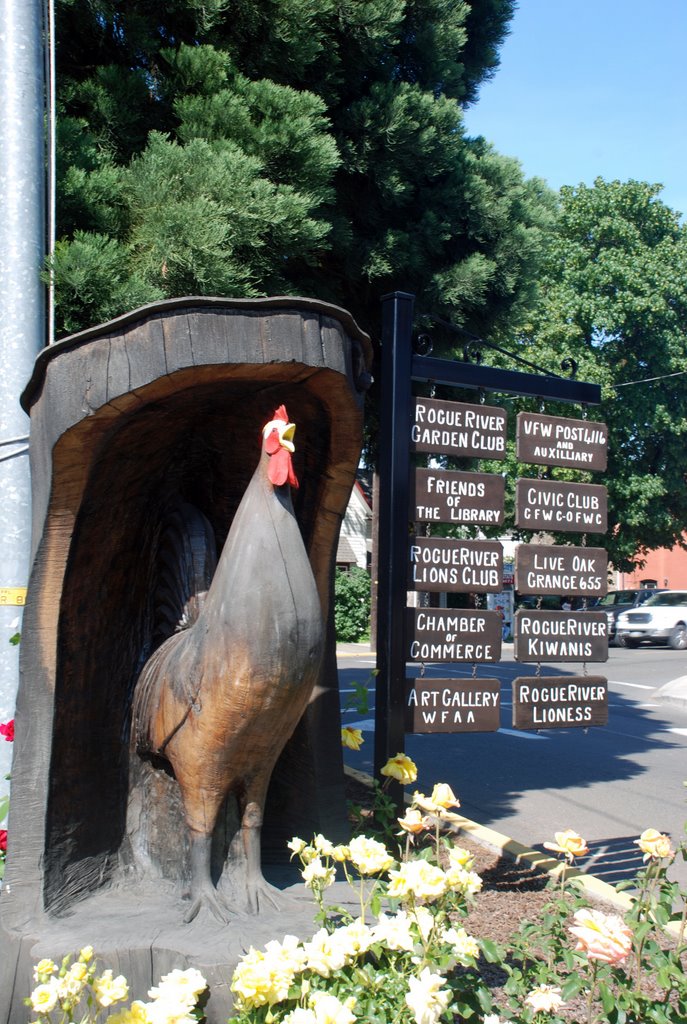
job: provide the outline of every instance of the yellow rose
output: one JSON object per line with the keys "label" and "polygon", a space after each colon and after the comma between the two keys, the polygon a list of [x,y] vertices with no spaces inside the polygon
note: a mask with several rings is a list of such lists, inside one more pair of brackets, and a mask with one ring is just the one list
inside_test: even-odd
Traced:
{"label": "yellow rose", "polygon": [[670,840],[668,836],[660,833],[652,827],[643,832],[638,840],[634,841],[644,853],[643,861],[673,858],[675,853],[670,844]]}
{"label": "yellow rose", "polygon": [[447,880],[443,870],[422,860],[403,862],[398,870],[389,871],[390,884],[388,890],[388,895],[393,898],[399,897],[403,898],[412,894],[418,898],[432,900],[446,892],[447,886]]}
{"label": "yellow rose", "polygon": [[395,779],[404,785],[414,782],[417,778],[417,768],[414,762],[406,755],[399,752],[394,757],[390,758],[381,770],[381,774],[387,777]]}
{"label": "yellow rose", "polygon": [[368,875],[377,874],[390,868],[393,863],[393,858],[388,852],[383,844],[373,839],[363,836],[356,836],[349,844],[350,859],[361,875]]}
{"label": "yellow rose", "polygon": [[45,958],[40,960],[35,966],[33,974],[35,981],[45,981],[48,976],[56,972],[57,968],[54,962],[50,959]]}
{"label": "yellow rose", "polygon": [[406,812],[404,818],[397,819],[400,826],[406,833],[417,834],[430,828],[430,823],[426,817],[417,809],[413,808],[409,808]]}
{"label": "yellow rose", "polygon": [[345,748],[357,751],[359,750],[364,741],[361,729],[349,727],[343,727],[341,730],[341,738],[342,744]]}
{"label": "yellow rose", "polygon": [[57,1002],[58,994],[56,979],[52,978],[48,983],[37,986],[31,994],[30,1000],[33,1011],[38,1014],[49,1014],[55,1007]]}
{"label": "yellow rose", "polygon": [[560,987],[545,984],[541,984],[530,992],[525,999],[525,1003],[536,1013],[547,1013],[557,1011],[564,1003],[561,995],[561,991]]}
{"label": "yellow rose", "polygon": [[125,978],[121,975],[114,978],[112,976],[112,970],[108,969],[98,978],[93,982],[93,987],[97,1002],[102,1007],[108,1007],[114,1003],[126,999],[128,995],[128,985]]}
{"label": "yellow rose", "polygon": [[575,857],[583,856],[589,852],[586,842],[578,833],[571,829],[568,829],[554,834],[555,842],[543,842],[544,848],[558,853],[562,853],[571,864]]}
{"label": "yellow rose", "polygon": [[438,783],[434,787],[430,798],[421,793],[416,791],[413,796],[413,804],[430,813],[449,820],[455,820],[459,817],[447,810],[452,806],[459,807],[460,803],[449,785],[444,783]]}

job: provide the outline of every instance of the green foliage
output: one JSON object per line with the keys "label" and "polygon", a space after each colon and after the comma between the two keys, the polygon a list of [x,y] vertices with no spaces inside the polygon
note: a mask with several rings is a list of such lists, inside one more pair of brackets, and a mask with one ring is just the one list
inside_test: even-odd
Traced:
{"label": "green foliage", "polygon": [[337,568],[335,576],[335,624],[337,640],[341,642],[358,642],[369,634],[371,594],[371,585],[369,573],[360,567],[354,566],[345,571]]}
{"label": "green foliage", "polygon": [[540,283],[541,299],[523,336],[524,355],[553,368],[563,356],[572,356],[579,362],[579,378],[601,383],[604,397],[602,408],[589,411],[609,424],[609,461],[606,475],[594,474],[594,481],[606,484],[609,491],[609,530],[604,542],[616,567],[627,568],[636,551],[671,545],[680,539],[687,519],[687,486],[684,473],[684,449],[687,432],[687,352],[684,341],[687,324],[687,226],[657,198],[660,186],[634,181],[609,183],[598,178],[593,187],[562,188],[558,231],[553,235]]}
{"label": "green foliage", "polygon": [[149,0],[58,0],[58,249],[55,260],[58,333],[83,328],[146,301],[186,293],[252,296],[274,293],[308,294],[347,307],[367,330],[378,330],[380,296],[394,287],[416,292],[421,309],[447,314],[476,331],[508,330],[528,303],[554,200],[539,181],[524,181],[519,165],[496,154],[483,140],[464,136],[461,105],[475,100],[480,83],[494,73],[514,0],[485,0],[478,5],[431,0],[176,0],[161,6]]}

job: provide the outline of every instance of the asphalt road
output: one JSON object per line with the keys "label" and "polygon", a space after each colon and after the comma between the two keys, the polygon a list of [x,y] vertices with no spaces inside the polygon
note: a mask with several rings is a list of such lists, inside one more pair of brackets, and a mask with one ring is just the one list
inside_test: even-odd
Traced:
{"label": "asphalt road", "polygon": [[[535,666],[514,663],[510,646],[505,646],[500,664],[479,666],[478,674],[501,679],[501,730],[492,734],[406,735],[406,751],[418,765],[417,788],[429,793],[437,780],[449,783],[460,799],[462,814],[535,849],[559,830],[572,828],[585,837],[591,850],[586,869],[612,884],[632,875],[642,860],[634,841],[647,826],[670,834],[675,842],[684,836],[687,802],[687,707],[661,703],[654,697],[657,687],[687,674],[687,653],[643,646],[635,651],[611,648],[608,663],[589,665],[589,674],[604,675],[609,681],[609,723],[605,727],[524,732],[511,729],[511,682],[517,676],[535,674]],[[361,646],[340,647],[339,663],[343,708],[351,697],[356,683],[370,683],[370,710],[344,709],[343,723],[361,728],[366,741],[359,752],[345,751],[346,764],[371,774],[373,765],[374,683],[369,673],[374,666],[374,653]],[[471,676],[471,665],[426,665],[426,677]],[[543,675],[579,675],[581,665],[542,665]],[[672,874],[687,887],[687,865],[679,860]],[[409,666],[408,675],[417,675],[417,666]]]}

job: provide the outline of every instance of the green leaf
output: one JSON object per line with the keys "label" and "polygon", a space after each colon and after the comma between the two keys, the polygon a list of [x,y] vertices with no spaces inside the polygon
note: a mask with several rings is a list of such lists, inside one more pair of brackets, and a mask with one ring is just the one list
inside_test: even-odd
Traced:
{"label": "green leaf", "polygon": [[561,994],[564,1001],[568,1001],[576,996],[584,988],[584,981],[580,974],[570,974],[561,986]]}
{"label": "green leaf", "polygon": [[480,938],[478,943],[487,962],[493,963],[497,963],[501,962],[503,958],[500,950],[497,944],[493,941],[488,939]]}

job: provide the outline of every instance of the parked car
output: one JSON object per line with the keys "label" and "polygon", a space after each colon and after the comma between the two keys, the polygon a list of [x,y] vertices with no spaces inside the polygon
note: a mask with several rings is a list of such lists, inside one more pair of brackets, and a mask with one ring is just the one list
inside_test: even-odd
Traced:
{"label": "parked car", "polygon": [[674,650],[683,650],[687,648],[687,591],[665,591],[657,592],[639,608],[622,612],[617,618],[617,636],[629,648],[636,648],[643,642],[655,644],[666,644]]}
{"label": "parked car", "polygon": [[616,645],[622,646],[623,642],[617,635],[617,618],[623,612],[642,605],[650,598],[661,591],[655,588],[638,588],[633,589],[609,591],[606,595],[599,599],[595,607],[598,610],[606,611],[608,622],[608,641],[610,646]]}

